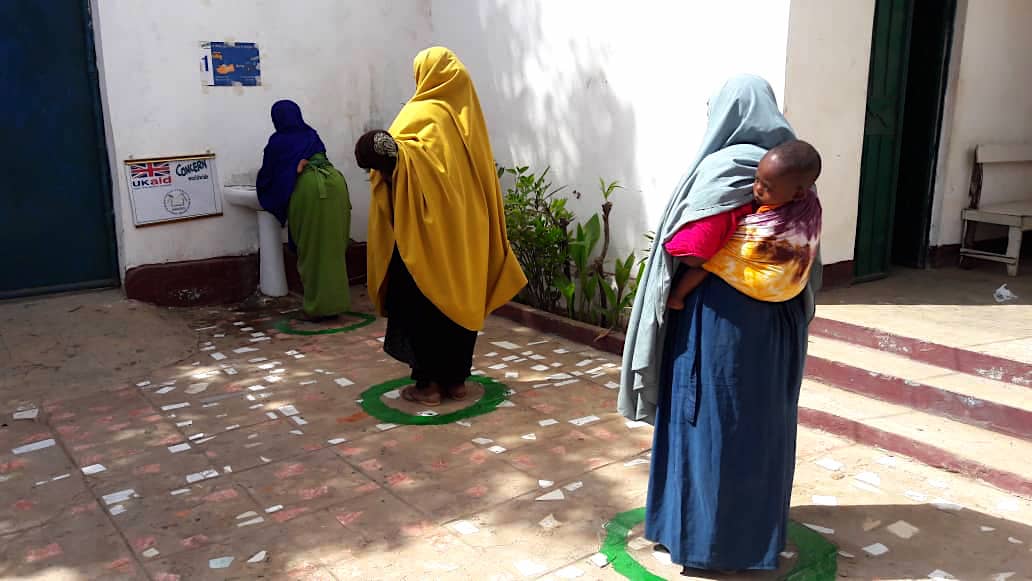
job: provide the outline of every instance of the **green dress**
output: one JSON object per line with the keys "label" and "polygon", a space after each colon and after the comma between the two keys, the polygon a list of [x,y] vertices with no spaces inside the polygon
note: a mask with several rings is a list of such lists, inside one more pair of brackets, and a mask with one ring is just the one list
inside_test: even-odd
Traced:
{"label": "green dress", "polygon": [[350,308],[350,289],[346,263],[346,251],[350,240],[351,206],[348,189],[344,176],[330,163],[324,154],[320,153],[311,157],[297,180],[290,202],[288,216],[288,227],[298,250],[298,268],[304,289],[303,309],[306,314],[313,316],[332,316],[347,312]]}

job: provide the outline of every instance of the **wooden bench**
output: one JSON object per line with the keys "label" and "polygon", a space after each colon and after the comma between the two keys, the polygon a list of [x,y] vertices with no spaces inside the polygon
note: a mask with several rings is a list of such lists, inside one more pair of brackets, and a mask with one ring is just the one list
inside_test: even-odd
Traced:
{"label": "wooden bench", "polygon": [[[1017,276],[1019,266],[1023,232],[1032,229],[1032,199],[980,206],[984,165],[998,163],[1032,163],[1032,144],[1014,145],[994,145],[977,146],[969,193],[970,199],[970,207],[962,211],[963,231],[960,253],[962,266],[965,259],[977,259],[998,262],[1006,264],[1009,276]],[[1008,227],[1008,242],[1005,254],[994,253],[974,248],[976,227],[977,223],[985,223]]]}

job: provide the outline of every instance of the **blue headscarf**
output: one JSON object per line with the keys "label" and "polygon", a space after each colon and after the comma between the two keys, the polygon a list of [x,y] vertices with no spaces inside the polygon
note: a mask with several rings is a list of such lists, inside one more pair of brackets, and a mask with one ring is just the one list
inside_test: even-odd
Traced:
{"label": "blue headscarf", "polygon": [[291,100],[280,100],[272,106],[271,114],[275,132],[270,137],[264,151],[262,167],[259,171],[256,184],[259,201],[263,208],[274,215],[282,225],[286,224],[290,199],[294,189],[297,177],[297,167],[301,160],[310,158],[317,153],[324,153],[326,149],[317,132],[305,123],[298,105]]}
{"label": "blue headscarf", "polygon": [[[660,391],[660,369],[665,331],[666,302],[677,263],[664,249],[664,245],[687,223],[745,206],[753,200],[752,187],[759,162],[768,150],[795,137],[792,128],[780,112],[772,89],[764,79],[749,74],[730,78],[709,102],[709,122],[701,147],[674,191],[656,233],[643,277],[640,281],[625,340],[621,384],[618,400],[618,411],[629,419],[653,422]],[[804,297],[808,314],[813,317],[813,294],[820,284],[821,263],[819,254],[811,270],[811,280]]]}

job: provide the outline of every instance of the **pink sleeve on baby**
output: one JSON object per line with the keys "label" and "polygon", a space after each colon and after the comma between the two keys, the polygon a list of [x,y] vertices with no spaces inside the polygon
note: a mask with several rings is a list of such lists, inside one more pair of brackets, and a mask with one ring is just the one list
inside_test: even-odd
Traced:
{"label": "pink sleeve on baby", "polygon": [[682,227],[664,246],[667,252],[674,257],[692,256],[707,260],[713,257],[724,245],[736,226],[736,222],[734,212],[726,212],[688,223]]}

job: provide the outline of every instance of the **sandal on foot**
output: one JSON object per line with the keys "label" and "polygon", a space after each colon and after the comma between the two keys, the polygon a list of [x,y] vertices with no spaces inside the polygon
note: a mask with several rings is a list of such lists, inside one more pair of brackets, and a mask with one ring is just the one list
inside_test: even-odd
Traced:
{"label": "sandal on foot", "polygon": [[729,570],[704,570],[692,568],[684,565],[681,572],[681,576],[694,576],[699,573],[715,573],[722,576],[739,574],[741,571]]}
{"label": "sandal on foot", "polygon": [[464,382],[459,384],[451,386],[446,390],[447,396],[451,399],[458,401],[465,399],[468,395],[468,390],[466,385]]}
{"label": "sandal on foot", "polygon": [[312,315],[303,312],[297,316],[297,319],[304,322],[313,323],[322,323],[332,321],[339,319],[340,315]]}
{"label": "sandal on foot", "polygon": [[439,392],[432,392],[421,388],[416,385],[411,385],[404,388],[400,393],[402,398],[407,401],[417,403],[431,407],[441,406],[441,396]]}

